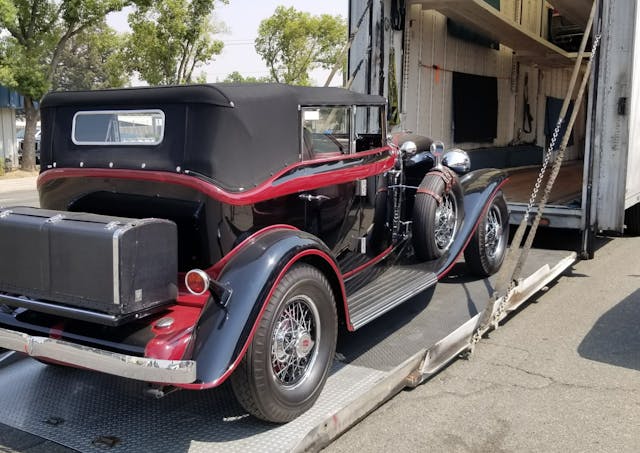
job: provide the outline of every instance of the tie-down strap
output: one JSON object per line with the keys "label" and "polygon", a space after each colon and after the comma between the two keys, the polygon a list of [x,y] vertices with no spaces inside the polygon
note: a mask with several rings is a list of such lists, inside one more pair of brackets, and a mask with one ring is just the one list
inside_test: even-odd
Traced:
{"label": "tie-down strap", "polygon": [[439,194],[427,189],[423,188],[418,188],[416,193],[423,193],[428,195],[435,199],[439,206],[443,200],[442,196],[450,192],[452,188],[456,181],[455,173],[450,169],[446,167],[441,168],[432,170],[426,174],[429,175],[433,175],[441,178],[445,184],[445,188],[442,194]]}

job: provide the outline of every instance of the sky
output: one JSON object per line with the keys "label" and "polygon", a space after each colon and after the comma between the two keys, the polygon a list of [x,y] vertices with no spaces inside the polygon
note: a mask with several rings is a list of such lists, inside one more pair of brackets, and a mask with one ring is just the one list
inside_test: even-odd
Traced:
{"label": "sky", "polygon": [[[269,73],[260,57],[255,53],[254,42],[260,22],[273,14],[277,6],[282,5],[288,7],[292,6],[299,10],[309,12],[314,15],[325,14],[340,15],[347,19],[348,11],[348,0],[229,0],[229,4],[225,5],[217,2],[214,12],[216,19],[225,23],[228,30],[225,34],[216,35],[216,39],[221,39],[225,44],[222,54],[216,57],[213,62],[199,70],[195,71],[194,75],[199,75],[203,69],[206,73],[208,82],[222,81],[230,72],[237,71],[244,76],[266,77]],[[119,13],[110,15],[107,22],[118,31],[128,31],[127,18],[127,10]],[[311,74],[317,84],[323,84],[329,71],[316,71]],[[340,78],[336,77],[333,83],[340,83]]]}

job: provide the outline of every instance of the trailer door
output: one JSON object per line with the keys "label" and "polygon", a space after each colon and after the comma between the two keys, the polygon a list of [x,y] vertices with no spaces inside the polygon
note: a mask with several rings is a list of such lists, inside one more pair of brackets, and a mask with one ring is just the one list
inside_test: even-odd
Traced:
{"label": "trailer door", "polygon": [[595,119],[593,123],[593,196],[591,201],[593,210],[596,214],[595,225],[598,230],[623,232],[624,223],[625,195],[634,183],[638,189],[638,172],[632,177],[634,165],[638,168],[638,157],[631,161],[628,157],[637,155],[640,144],[640,131],[630,128],[630,120],[640,121],[639,113],[640,102],[637,83],[632,85],[632,80],[640,78],[640,72],[632,73],[634,57],[640,56],[639,39],[634,39],[637,32],[634,26],[637,12],[634,0],[604,0],[601,9],[601,29],[602,37],[601,48],[598,53],[599,63],[597,70],[596,95],[593,114]]}
{"label": "trailer door", "polygon": [[[632,85],[630,105],[630,130],[629,147],[627,163],[626,188],[625,199],[625,209],[630,207],[640,202],[640,71],[635,70],[632,75]],[[633,62],[640,62],[640,27],[635,26],[634,35]],[[635,15],[635,24],[640,24],[640,8],[636,8]]]}

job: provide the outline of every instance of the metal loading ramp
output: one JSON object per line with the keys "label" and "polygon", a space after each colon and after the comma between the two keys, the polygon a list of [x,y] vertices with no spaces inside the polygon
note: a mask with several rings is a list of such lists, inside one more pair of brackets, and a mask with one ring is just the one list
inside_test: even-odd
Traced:
{"label": "metal loading ramp", "polygon": [[[319,400],[309,412],[285,426],[261,422],[247,415],[235,401],[228,386],[200,392],[179,391],[157,400],[144,396],[145,383],[80,370],[43,365],[31,359],[16,360],[0,358],[0,422],[82,452],[140,452],[295,451],[318,450],[406,386],[417,385],[467,349],[481,313],[492,292],[492,281],[476,280],[466,274],[464,264],[460,263],[436,286],[354,333],[341,334],[338,344],[338,351],[331,375]],[[505,314],[513,310],[560,274],[576,260],[573,252],[532,249],[514,297]]]}

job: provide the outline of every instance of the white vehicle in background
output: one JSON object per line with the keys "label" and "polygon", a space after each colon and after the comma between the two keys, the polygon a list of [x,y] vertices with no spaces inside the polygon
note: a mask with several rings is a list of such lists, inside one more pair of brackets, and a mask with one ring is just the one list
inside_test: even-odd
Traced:
{"label": "white vehicle in background", "polygon": [[[21,164],[22,159],[24,144],[24,137],[25,129],[19,129],[16,134],[17,139],[17,148],[19,161]],[[40,164],[40,147],[41,131],[38,125],[35,136],[35,154],[36,164]]]}

